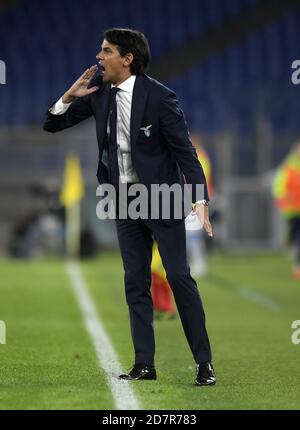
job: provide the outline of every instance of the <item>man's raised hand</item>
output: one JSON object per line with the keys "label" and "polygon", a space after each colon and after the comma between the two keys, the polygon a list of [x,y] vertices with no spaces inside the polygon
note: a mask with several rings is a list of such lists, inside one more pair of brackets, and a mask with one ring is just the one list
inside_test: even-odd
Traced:
{"label": "man's raised hand", "polygon": [[94,86],[90,88],[88,88],[88,86],[95,74],[97,70],[97,65],[94,65],[86,70],[79,78],[68,90],[65,94],[64,94],[62,99],[63,103],[70,103],[77,97],[83,97],[96,91],[99,90],[99,86]]}

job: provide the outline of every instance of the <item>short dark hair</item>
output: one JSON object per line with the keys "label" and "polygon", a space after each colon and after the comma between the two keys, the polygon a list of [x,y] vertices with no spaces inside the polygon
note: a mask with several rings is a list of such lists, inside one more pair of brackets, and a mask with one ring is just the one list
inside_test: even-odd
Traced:
{"label": "short dark hair", "polygon": [[123,57],[128,53],[132,53],[133,57],[133,61],[130,65],[130,70],[133,75],[140,75],[146,71],[151,59],[151,54],[149,44],[144,34],[139,31],[126,28],[114,28],[104,31],[104,37],[110,44],[117,45],[119,53]]}

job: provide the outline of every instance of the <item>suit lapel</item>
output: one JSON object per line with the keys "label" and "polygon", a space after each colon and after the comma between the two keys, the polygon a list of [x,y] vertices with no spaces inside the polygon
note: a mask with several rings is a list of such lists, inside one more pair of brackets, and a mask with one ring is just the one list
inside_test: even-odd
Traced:
{"label": "suit lapel", "polygon": [[132,101],[131,112],[131,122],[130,126],[131,144],[132,148],[137,139],[140,129],[146,102],[149,89],[149,85],[147,77],[145,75],[141,75],[136,77],[135,85],[134,85]]}

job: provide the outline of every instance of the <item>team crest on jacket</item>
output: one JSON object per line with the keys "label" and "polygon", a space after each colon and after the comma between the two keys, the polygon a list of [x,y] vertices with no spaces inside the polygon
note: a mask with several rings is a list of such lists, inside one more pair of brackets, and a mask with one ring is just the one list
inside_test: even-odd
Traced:
{"label": "team crest on jacket", "polygon": [[150,137],[151,133],[150,129],[152,126],[152,124],[149,125],[145,127],[142,127],[139,129],[144,131],[144,134],[146,137]]}

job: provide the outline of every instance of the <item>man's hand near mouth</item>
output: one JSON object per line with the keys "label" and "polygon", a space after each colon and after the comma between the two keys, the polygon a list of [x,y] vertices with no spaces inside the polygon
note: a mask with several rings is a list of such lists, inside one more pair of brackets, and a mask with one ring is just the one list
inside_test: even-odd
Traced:
{"label": "man's hand near mouth", "polygon": [[72,86],[65,93],[62,98],[63,103],[72,103],[76,97],[83,97],[99,90],[99,86],[96,86],[89,88],[88,87],[98,68],[96,64],[86,70]]}

